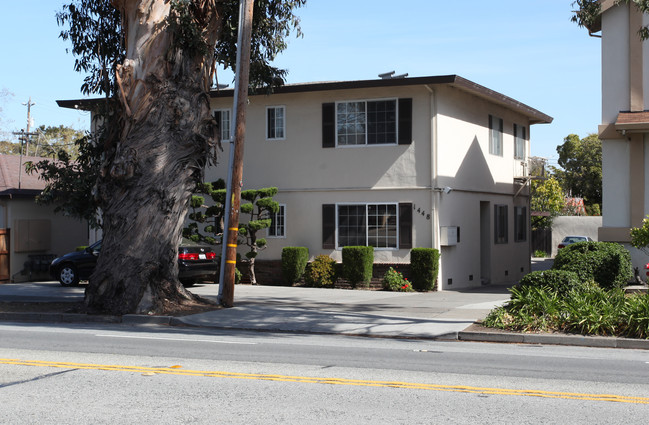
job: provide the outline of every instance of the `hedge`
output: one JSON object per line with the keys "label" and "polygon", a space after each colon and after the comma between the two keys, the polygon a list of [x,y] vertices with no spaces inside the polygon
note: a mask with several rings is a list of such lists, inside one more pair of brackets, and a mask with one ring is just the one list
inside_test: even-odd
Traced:
{"label": "hedge", "polygon": [[359,284],[368,287],[372,277],[374,256],[373,251],[373,247],[369,246],[348,246],[342,248],[342,261],[343,275],[349,282],[352,288],[356,288]]}
{"label": "hedge", "polygon": [[632,277],[632,265],[629,251],[619,244],[608,242],[579,242],[560,249],[554,261],[552,269],[557,270],[573,271],[583,281],[593,280],[601,287],[607,289],[626,286]]}
{"label": "hedge", "polygon": [[281,264],[283,276],[289,285],[293,285],[299,281],[304,273],[309,257],[308,247],[284,247],[282,250]]}
{"label": "hedge", "polygon": [[411,251],[411,276],[413,289],[420,291],[430,291],[436,289],[436,283],[438,275],[440,254],[437,249],[429,248],[413,248]]}

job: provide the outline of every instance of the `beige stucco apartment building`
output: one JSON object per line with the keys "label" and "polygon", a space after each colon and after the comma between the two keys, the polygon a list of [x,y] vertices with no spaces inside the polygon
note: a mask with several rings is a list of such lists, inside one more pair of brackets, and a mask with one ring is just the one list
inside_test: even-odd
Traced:
{"label": "beige stucco apartment building", "polygon": [[[617,5],[614,0],[601,1],[602,10],[601,23],[602,49],[602,123],[599,127],[599,136],[602,141],[603,195],[603,227],[599,229],[599,240],[626,243],[630,242],[630,228],[641,226],[642,220],[649,212],[649,174],[645,172],[649,165],[649,72],[649,45],[641,40],[638,32],[642,26],[649,25],[649,17],[641,13],[634,4]],[[642,269],[647,261],[647,256],[631,248],[634,266]]]}
{"label": "beige stucco apartment building", "polygon": [[[530,127],[535,124],[552,122],[552,118],[520,102],[455,75],[285,85],[271,95],[251,95],[248,105],[244,162],[244,188],[279,187],[279,194],[275,198],[282,206],[268,234],[268,248],[259,255],[258,260],[278,260],[284,246],[305,246],[312,256],[325,253],[340,262],[342,247],[348,245],[370,245],[375,247],[375,263],[409,263],[411,247],[435,247],[441,251],[439,289],[452,289],[516,281],[530,269],[529,192],[527,161],[530,151]],[[212,107],[220,124],[224,149],[219,166],[206,171],[206,181],[226,177],[232,114],[233,90],[212,92]]]}

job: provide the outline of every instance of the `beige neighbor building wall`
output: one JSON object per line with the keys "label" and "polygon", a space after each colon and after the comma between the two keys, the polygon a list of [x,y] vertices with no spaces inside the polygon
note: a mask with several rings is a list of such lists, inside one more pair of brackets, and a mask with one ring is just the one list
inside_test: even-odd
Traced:
{"label": "beige neighbor building wall", "polygon": [[[10,275],[15,277],[15,281],[25,281],[28,276],[18,274],[23,270],[25,262],[29,260],[29,255],[51,254],[60,255],[73,251],[77,246],[86,245],[88,240],[88,227],[85,222],[55,214],[52,207],[36,205],[33,198],[16,198],[0,200],[0,221],[3,228],[11,229],[10,242]],[[27,238],[31,240],[26,243]]]}
{"label": "beige neighbor building wall", "polygon": [[[520,160],[514,160],[513,124],[526,128],[525,152],[529,155],[529,130],[533,113],[535,122],[550,122],[552,118],[480,86],[481,96],[450,84],[405,84],[391,86],[373,82],[362,87],[322,88],[250,97],[248,108],[244,162],[244,189],[276,186],[280,189],[275,199],[286,206],[286,235],[281,238],[268,238],[268,248],[260,253],[258,259],[279,260],[283,246],[307,246],[312,257],[322,253],[341,261],[341,249],[324,249],[322,230],[323,204],[388,203],[412,203],[412,247],[436,247],[441,250],[440,289],[458,289],[488,283],[514,282],[530,269],[529,218],[525,222],[525,239],[515,242],[514,227],[514,206],[528,208],[528,191],[525,182],[514,182],[521,172]],[[412,98],[412,143],[407,145],[388,145],[323,148],[323,104],[329,102]],[[267,107],[284,106],[286,123],[285,136],[279,140],[267,140],[265,135]],[[504,120],[503,155],[489,154],[489,114]],[[507,242],[496,244],[494,240],[494,209],[496,205],[507,206]],[[377,249],[375,253],[375,263],[406,263],[410,261],[410,249]],[[226,177],[229,143],[225,143],[218,167],[209,169],[206,174],[207,181]],[[448,231],[449,227],[460,229],[460,242],[444,246],[439,230]],[[232,96],[221,95],[211,99],[214,110],[232,110]],[[451,188],[450,194],[442,192],[445,187]]]}
{"label": "beige neighbor building wall", "polygon": [[638,32],[641,26],[649,24],[649,18],[641,13],[634,5],[617,5],[611,0],[602,1],[602,123],[599,128],[599,136],[602,141],[603,195],[603,223],[599,231],[599,240],[623,243],[631,252],[634,267],[642,269],[649,259],[646,255],[630,246],[630,228],[640,226],[644,217],[649,213],[649,175],[646,171],[649,166],[649,115],[647,111],[649,106],[649,44],[640,40]]}

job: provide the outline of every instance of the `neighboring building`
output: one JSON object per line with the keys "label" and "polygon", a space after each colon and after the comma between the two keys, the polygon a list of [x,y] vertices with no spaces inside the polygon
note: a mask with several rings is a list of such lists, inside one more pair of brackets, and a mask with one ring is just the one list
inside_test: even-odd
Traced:
{"label": "neighboring building", "polygon": [[[441,250],[439,289],[458,289],[488,283],[512,283],[530,271],[529,182],[527,162],[530,154],[530,125],[551,122],[552,118],[513,99],[455,75],[439,76],[286,85],[271,95],[251,95],[248,105],[244,162],[244,189],[277,186],[281,210],[268,234],[268,248],[259,254],[258,260],[279,260],[284,246],[306,246],[312,257],[324,253],[340,262],[342,246],[370,245],[375,247],[375,263],[409,263],[411,247],[433,247]],[[229,142],[232,126],[233,89],[212,92],[212,105],[221,130],[225,150],[218,168],[207,170],[206,181],[226,177]]]}
{"label": "neighboring building", "polygon": [[[640,40],[639,29],[649,24],[648,16],[642,14],[633,3],[617,5],[614,0],[603,0],[602,4],[601,29],[602,41],[602,123],[599,128],[599,136],[602,141],[603,201],[603,224],[599,231],[598,240],[625,243],[630,249],[630,228],[641,226],[643,218],[649,213],[649,173],[645,172],[649,164],[649,71],[649,45]],[[632,248],[633,266],[642,269],[647,261],[646,255]]]}
{"label": "neighboring building", "polygon": [[28,161],[39,161],[45,158],[8,155],[0,154],[0,282],[29,280],[29,270],[25,270],[25,262],[38,266],[32,270],[32,277],[47,277],[46,268],[46,260],[56,254],[62,255],[73,250],[76,246],[88,244],[88,223],[53,213],[55,208],[37,205],[34,199],[46,185],[36,174],[26,174],[24,164]]}

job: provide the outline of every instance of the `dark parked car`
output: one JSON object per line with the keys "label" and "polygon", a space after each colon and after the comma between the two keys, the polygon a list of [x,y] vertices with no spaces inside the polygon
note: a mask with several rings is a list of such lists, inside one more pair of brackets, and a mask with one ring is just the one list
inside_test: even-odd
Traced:
{"label": "dark parked car", "polygon": [[[191,286],[197,281],[203,279],[210,279],[214,281],[217,276],[218,263],[216,255],[212,247],[192,242],[191,240],[183,239],[179,249],[178,259],[179,273],[179,280],[186,286]],[[49,270],[52,277],[58,280],[62,286],[76,286],[80,280],[87,280],[94,270],[101,248],[101,240],[81,251],[69,253],[61,257],[54,259],[50,265]]]}

